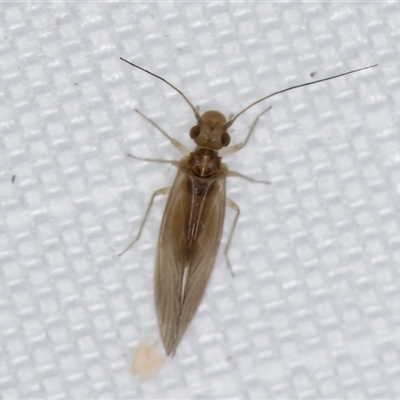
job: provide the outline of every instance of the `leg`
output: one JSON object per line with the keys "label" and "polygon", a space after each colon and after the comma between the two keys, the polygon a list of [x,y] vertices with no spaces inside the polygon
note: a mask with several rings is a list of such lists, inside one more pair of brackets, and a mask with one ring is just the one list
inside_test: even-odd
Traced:
{"label": "leg", "polygon": [[151,162],[166,163],[168,163],[174,166],[178,167],[179,163],[178,161],[172,160],[154,159],[145,158],[139,157],[129,154],[126,154],[130,157],[139,160]]}
{"label": "leg", "polygon": [[229,171],[228,173],[228,177],[240,177],[249,181],[257,183],[270,184],[270,182],[269,181],[257,180],[246,176],[238,172],[234,171]]}
{"label": "leg", "polygon": [[226,148],[219,151],[219,154],[221,157],[238,151],[245,147],[257,124],[261,116],[271,109],[273,107],[271,106],[270,106],[257,116],[252,124],[248,133],[247,136],[243,142],[237,144]]}
{"label": "leg", "polygon": [[120,256],[126,252],[128,250],[133,247],[133,246],[139,239],[141,235],[142,231],[147,219],[155,198],[159,195],[164,195],[169,193],[170,189],[170,187],[166,187],[168,188],[161,188],[154,192],[151,198],[146,211],[145,216],[143,220],[139,229],[139,231],[136,237],[118,256]]}
{"label": "leg", "polygon": [[228,267],[232,275],[233,276],[235,275],[234,274],[232,270],[230,260],[229,262],[228,252],[230,245],[234,232],[240,213],[240,209],[238,205],[234,202],[231,200],[227,198],[226,201],[226,205],[234,211],[236,212],[232,226],[229,235],[227,243],[224,250],[224,255],[226,259]]}
{"label": "leg", "polygon": [[146,116],[137,109],[134,110],[137,112],[145,119],[157,129],[166,137],[167,137],[172,144],[173,145],[182,153],[184,154],[184,155],[189,153],[189,149],[186,146],[175,139],[171,137],[160,127],[152,120]]}

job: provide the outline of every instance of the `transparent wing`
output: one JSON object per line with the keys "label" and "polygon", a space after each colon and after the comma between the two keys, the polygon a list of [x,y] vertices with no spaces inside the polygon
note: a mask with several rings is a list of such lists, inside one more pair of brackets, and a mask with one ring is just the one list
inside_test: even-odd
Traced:
{"label": "transparent wing", "polygon": [[180,167],[169,196],[160,230],[155,275],[155,302],[160,331],[167,354],[174,353],[177,346],[194,315],[203,296],[217,255],[222,233],[225,210],[226,186],[226,174],[227,170],[224,165],[221,174],[212,182],[206,183],[193,180],[185,170]]}

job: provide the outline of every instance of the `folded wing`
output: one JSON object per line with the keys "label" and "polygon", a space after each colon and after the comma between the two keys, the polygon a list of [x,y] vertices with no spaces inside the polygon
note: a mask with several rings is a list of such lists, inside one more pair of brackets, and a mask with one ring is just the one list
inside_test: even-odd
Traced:
{"label": "folded wing", "polygon": [[160,231],[155,274],[155,302],[160,331],[167,354],[174,353],[177,346],[193,317],[204,294],[217,254],[222,233],[225,210],[226,182],[226,174],[224,168],[215,180],[207,182],[191,177],[186,170],[180,168],[177,174],[168,199]]}

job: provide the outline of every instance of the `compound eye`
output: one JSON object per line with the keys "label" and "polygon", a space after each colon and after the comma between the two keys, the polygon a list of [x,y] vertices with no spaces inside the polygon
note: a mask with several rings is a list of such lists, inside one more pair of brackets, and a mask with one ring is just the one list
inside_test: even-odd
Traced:
{"label": "compound eye", "polygon": [[196,139],[199,135],[201,130],[199,125],[197,125],[195,126],[190,129],[190,136],[192,139]]}
{"label": "compound eye", "polygon": [[230,135],[226,132],[224,132],[221,136],[221,143],[223,147],[225,147],[229,146],[230,142]]}

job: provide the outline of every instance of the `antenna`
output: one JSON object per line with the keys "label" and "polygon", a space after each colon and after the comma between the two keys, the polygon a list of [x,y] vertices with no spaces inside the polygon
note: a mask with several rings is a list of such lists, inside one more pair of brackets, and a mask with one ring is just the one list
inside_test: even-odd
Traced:
{"label": "antenna", "polygon": [[252,103],[246,107],[227,122],[226,127],[227,129],[233,124],[236,119],[246,111],[255,105],[267,99],[279,94],[298,88],[311,85],[322,82],[337,78],[357,72],[368,69],[373,68],[379,64],[372,65],[357,69],[346,72],[336,75],[318,80],[302,84],[297,85],[281,90],[272,93]]}
{"label": "antenna", "polygon": [[[243,109],[228,121],[225,126],[227,130],[230,126],[234,123],[237,118],[249,109],[255,105],[265,100],[274,96],[294,89],[303,87],[323,82],[334,79],[357,72],[372,68],[377,66],[378,64],[372,65],[352,70],[336,75],[314,81],[296,85],[274,92],[252,103]],[[202,119],[197,110],[190,101],[181,90],[162,77],[131,62],[121,57],[120,58],[121,60],[159,79],[164,82],[171,87],[180,94],[189,105],[193,111],[198,122],[201,123]]]}
{"label": "antenna", "polygon": [[184,94],[184,93],[172,84],[165,79],[160,76],[137,65],[121,57],[120,58],[121,60],[145,72],[161,80],[177,91],[184,99],[189,105],[192,109],[199,124],[202,120],[202,119],[197,110],[190,101]]}

